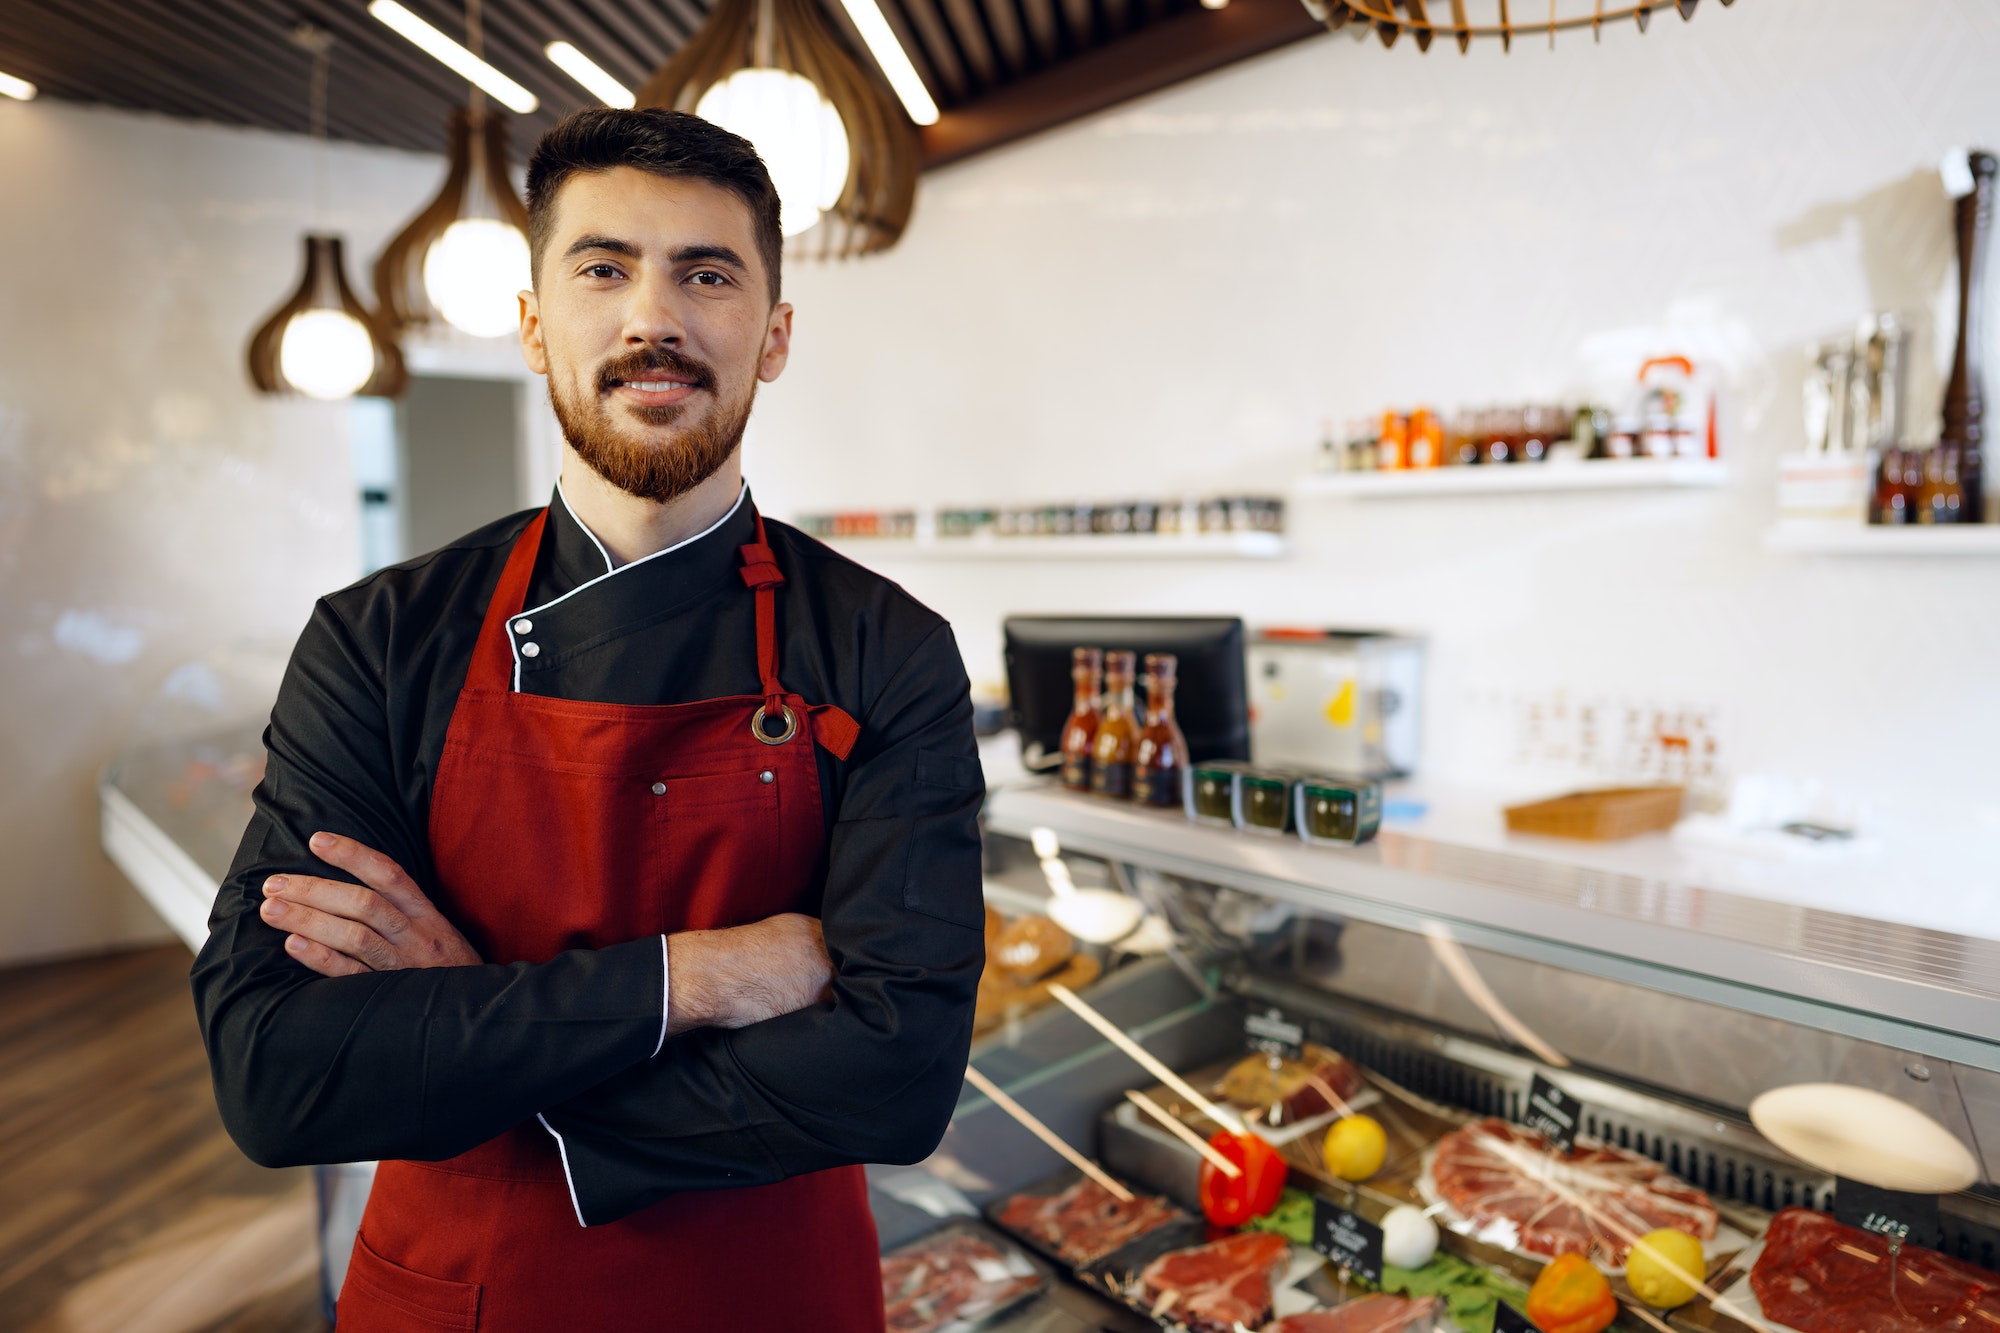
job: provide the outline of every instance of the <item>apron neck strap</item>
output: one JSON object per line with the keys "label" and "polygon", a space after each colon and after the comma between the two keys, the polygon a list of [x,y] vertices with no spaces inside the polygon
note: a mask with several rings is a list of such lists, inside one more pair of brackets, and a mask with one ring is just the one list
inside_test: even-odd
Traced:
{"label": "apron neck strap", "polygon": [[743,564],[741,574],[745,584],[754,590],[756,602],[756,643],[761,692],[765,695],[767,708],[776,716],[783,694],[777,671],[777,647],[775,627],[775,588],[786,581],[767,542],[765,526],[761,513],[755,513],[756,541],[739,549]]}
{"label": "apron neck strap", "polygon": [[467,687],[504,692],[512,690],[515,661],[507,623],[523,609],[548,512],[545,508],[534,516],[516,541],[490,600],[468,672]]}

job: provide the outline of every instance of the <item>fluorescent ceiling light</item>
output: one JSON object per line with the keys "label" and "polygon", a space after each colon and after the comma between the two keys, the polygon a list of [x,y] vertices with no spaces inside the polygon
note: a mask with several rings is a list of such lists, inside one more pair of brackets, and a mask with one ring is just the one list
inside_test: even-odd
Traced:
{"label": "fluorescent ceiling light", "polygon": [[395,0],[372,0],[368,7],[370,14],[516,113],[525,115],[535,111],[539,104],[534,94],[413,13]]}
{"label": "fluorescent ceiling light", "polygon": [[574,80],[609,107],[632,108],[636,102],[634,94],[572,44],[565,41],[554,41],[544,47],[547,57]]}
{"label": "fluorescent ceiling light", "polygon": [[35,84],[11,75],[0,73],[0,94],[22,101],[32,100],[37,96],[38,90]]}
{"label": "fluorescent ceiling light", "polygon": [[910,118],[918,125],[933,125],[939,120],[939,110],[881,12],[875,0],[843,0],[844,7],[881,70],[902,102]]}

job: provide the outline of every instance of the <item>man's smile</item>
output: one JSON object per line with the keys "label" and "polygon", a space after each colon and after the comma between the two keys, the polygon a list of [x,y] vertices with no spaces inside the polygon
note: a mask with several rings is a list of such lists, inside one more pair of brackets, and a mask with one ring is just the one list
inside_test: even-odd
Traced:
{"label": "man's smile", "polygon": [[693,396],[701,386],[689,379],[657,376],[642,380],[624,380],[613,382],[612,393],[637,406],[663,406],[679,404]]}

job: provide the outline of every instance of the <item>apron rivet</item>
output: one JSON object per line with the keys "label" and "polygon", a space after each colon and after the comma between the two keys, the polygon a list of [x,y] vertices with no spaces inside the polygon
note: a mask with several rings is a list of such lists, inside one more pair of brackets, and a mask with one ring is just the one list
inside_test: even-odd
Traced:
{"label": "apron rivet", "polygon": [[765,770],[759,774],[760,783],[769,784],[775,781],[775,776],[773,772],[769,770]]}
{"label": "apron rivet", "polygon": [[665,794],[666,790],[666,785],[662,782],[655,782],[651,787],[652,794],[656,796],[661,796]]}

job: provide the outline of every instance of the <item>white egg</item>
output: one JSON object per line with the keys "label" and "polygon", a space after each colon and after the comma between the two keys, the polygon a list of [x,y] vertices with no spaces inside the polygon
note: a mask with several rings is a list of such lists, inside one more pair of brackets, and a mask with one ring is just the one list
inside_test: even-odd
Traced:
{"label": "white egg", "polygon": [[1439,1245],[1439,1232],[1434,1222],[1420,1209],[1407,1205],[1393,1208],[1383,1219],[1383,1259],[1389,1264],[1408,1269],[1421,1268],[1433,1258]]}
{"label": "white egg", "polygon": [[1138,902],[1121,894],[1102,889],[1083,889],[1051,898],[1047,907],[1048,914],[1056,923],[1078,938],[1091,943],[1111,943],[1129,934],[1138,923],[1144,909]]}

